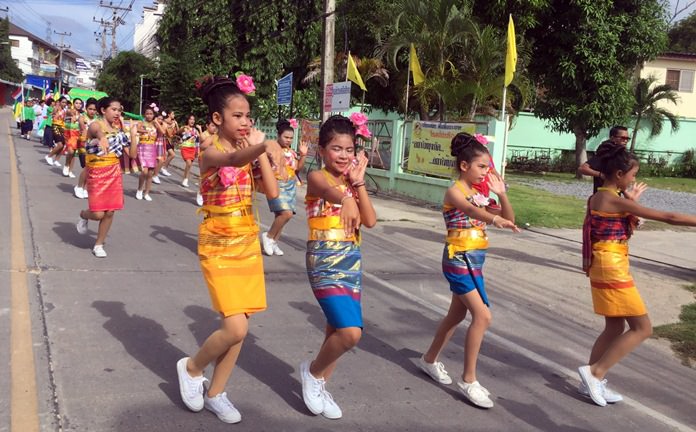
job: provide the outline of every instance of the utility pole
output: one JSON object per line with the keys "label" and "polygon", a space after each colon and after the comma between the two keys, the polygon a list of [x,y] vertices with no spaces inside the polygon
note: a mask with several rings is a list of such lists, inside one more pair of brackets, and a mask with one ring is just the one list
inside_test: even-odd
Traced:
{"label": "utility pole", "polygon": [[110,24],[112,40],[111,51],[111,55],[112,59],[116,55],[118,50],[116,43],[117,26],[127,24],[122,18],[118,16],[118,12],[121,11],[128,12],[132,11],[132,0],[128,7],[114,6],[113,2],[105,3],[104,0],[100,0],[100,6],[106,8],[113,10],[113,16]]}
{"label": "utility pole", "polygon": [[323,102],[326,85],[333,83],[334,77],[335,49],[334,45],[335,37],[335,0],[324,0],[324,11],[322,31],[323,46],[322,47],[321,72],[321,108],[320,108],[322,123],[328,118],[329,113],[324,112]]}
{"label": "utility pole", "polygon": [[58,92],[58,96],[62,95],[62,86],[63,76],[62,65],[63,51],[71,46],[63,44],[65,36],[71,36],[71,32],[60,32],[54,31],[54,33],[60,36],[61,43],[57,47],[59,50],[59,56],[58,67],[59,75]]}
{"label": "utility pole", "polygon": [[96,41],[100,42],[101,48],[101,52],[100,59],[103,63],[106,58],[106,46],[107,28],[110,27],[110,23],[102,21],[104,20],[99,21],[93,18],[94,22],[99,23],[102,29],[98,32],[95,31],[94,33]]}

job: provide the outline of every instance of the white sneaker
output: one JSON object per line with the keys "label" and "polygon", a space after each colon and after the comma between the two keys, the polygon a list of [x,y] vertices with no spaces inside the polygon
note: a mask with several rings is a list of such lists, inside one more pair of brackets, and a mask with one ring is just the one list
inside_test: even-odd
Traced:
{"label": "white sneaker", "polygon": [[226,392],[223,392],[214,397],[210,398],[205,395],[204,398],[204,404],[205,408],[217,415],[220,420],[226,423],[239,423],[241,420],[241,413],[238,411],[227,397]]}
{"label": "white sneaker", "polygon": [[76,177],[72,171],[70,171],[68,175],[69,178],[76,178]]}
{"label": "white sneaker", "polygon": [[302,386],[302,394],[305,404],[311,413],[317,415],[323,413],[325,406],[324,391],[324,380],[315,378],[309,371],[310,361],[306,361],[300,364],[300,370]]}
{"label": "white sneaker", "polygon": [[196,202],[199,207],[202,206],[203,206],[204,203],[202,193],[201,195],[199,191],[199,193],[197,193]]}
{"label": "white sneaker", "polygon": [[325,417],[329,419],[340,419],[342,416],[342,412],[340,408],[336,403],[332,396],[325,388],[325,381],[322,385],[323,389],[322,393],[324,405],[324,409],[321,414]]}
{"label": "white sneaker", "polygon": [[53,164],[55,167],[59,167],[63,166],[61,164],[58,160],[54,160],[53,163]]}
{"label": "white sneaker", "polygon": [[445,368],[442,362],[429,363],[425,361],[423,356],[418,359],[418,365],[422,371],[428,375],[435,381],[441,384],[448,385],[452,383],[452,380]]}
{"label": "white sneaker", "polygon": [[44,159],[46,159],[45,160],[49,166],[54,166],[54,162],[53,158],[47,155],[46,155]]}
{"label": "white sneaker", "polygon": [[88,230],[88,220],[80,217],[79,221],[76,224],[76,228],[79,234],[86,234]]}
{"label": "white sneaker", "polygon": [[135,196],[137,200],[142,200],[143,198],[143,191],[141,190],[137,190]]}
{"label": "white sneaker", "polygon": [[183,180],[181,184],[184,187],[189,187],[189,182],[187,178],[183,179]]}
{"label": "white sneaker", "polygon": [[152,178],[152,182],[155,184],[161,184],[161,182],[159,178],[159,176],[153,176]]}
{"label": "white sneaker", "polygon": [[457,380],[457,385],[460,391],[470,402],[479,407],[484,408],[492,408],[494,404],[490,397],[490,393],[476,381],[472,383],[467,383],[461,380]]}
{"label": "white sneaker", "polygon": [[64,177],[68,177],[69,175],[69,168],[67,165],[63,167],[62,174]]}
{"label": "white sneaker", "polygon": [[82,190],[83,194],[82,192],[82,197],[83,199],[87,199],[88,197],[88,190],[85,188],[83,188]]}
{"label": "white sneaker", "polygon": [[160,171],[161,174],[168,177],[172,175],[166,168],[161,168]]}
{"label": "white sneaker", "polygon": [[272,246],[273,254],[279,256],[283,256],[284,254],[284,253],[279,247],[277,241],[273,240]]}
{"label": "white sneaker", "polygon": [[105,251],[103,247],[103,245],[95,245],[92,252],[93,252],[94,256],[99,258],[103,258],[107,257],[107,253]]}
{"label": "white sneaker", "polygon": [[152,200],[152,199],[149,194],[145,194],[143,197],[146,201],[151,202]]}
{"label": "white sneaker", "polygon": [[74,189],[74,194],[76,198],[81,199],[82,199],[83,195],[83,190],[81,187],[77,186],[75,186]]}
{"label": "white sneaker", "polygon": [[601,381],[592,375],[591,370],[589,365],[585,365],[578,368],[579,375],[582,383],[584,384],[588,391],[589,395],[595,404],[603,407],[606,406],[607,402],[603,395],[603,387]]}
{"label": "white sneaker", "polygon": [[[609,389],[607,385],[607,380],[605,379],[601,381],[602,387],[602,394],[607,403],[615,403],[623,401],[622,395]],[[588,389],[582,381],[578,388],[578,392],[583,395],[590,397],[590,394]]]}
{"label": "white sneaker", "polygon": [[187,367],[186,367],[189,357],[184,357],[178,361],[176,365],[179,384],[180,394],[184,403],[191,411],[198,412],[202,410],[204,406],[204,398],[203,394],[204,390],[204,383],[208,380],[203,376],[195,377],[191,377],[187,371]]}
{"label": "white sneaker", "polygon": [[261,235],[261,241],[263,250],[266,255],[271,256],[274,254],[273,244],[273,240],[272,239],[268,237],[268,233],[264,231]]}

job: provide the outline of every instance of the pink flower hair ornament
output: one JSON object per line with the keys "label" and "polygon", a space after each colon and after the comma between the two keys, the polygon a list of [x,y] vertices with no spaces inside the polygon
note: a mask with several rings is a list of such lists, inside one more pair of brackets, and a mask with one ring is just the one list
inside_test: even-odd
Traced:
{"label": "pink flower hair ornament", "polygon": [[256,88],[253,81],[253,77],[243,74],[245,73],[238,73],[236,76],[236,85],[244,94],[253,96]]}
{"label": "pink flower hair ornament", "polygon": [[159,108],[156,104],[156,103],[152,102],[149,106],[155,113],[159,112]]}
{"label": "pink flower hair ornament", "polygon": [[478,133],[473,136],[476,141],[485,146],[489,143],[488,139],[486,137],[479,133]]}
{"label": "pink flower hair ornament", "polygon": [[290,125],[293,129],[297,129],[298,127],[298,121],[296,119],[292,118],[288,120],[288,121]]}
{"label": "pink flower hair ornament", "polygon": [[364,114],[360,112],[355,112],[351,114],[349,118],[355,127],[358,128],[367,124],[368,120],[368,117]]}
{"label": "pink flower hair ornament", "polygon": [[363,125],[358,126],[356,130],[356,135],[360,136],[364,138],[371,138],[371,133],[368,128],[367,125],[363,124]]}

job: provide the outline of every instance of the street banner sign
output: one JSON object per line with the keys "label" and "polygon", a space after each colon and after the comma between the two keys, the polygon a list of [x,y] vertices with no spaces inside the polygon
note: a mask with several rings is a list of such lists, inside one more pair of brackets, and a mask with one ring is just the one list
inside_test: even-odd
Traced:
{"label": "street banner sign", "polygon": [[277,105],[290,105],[292,101],[293,91],[293,73],[291,72],[279,80],[277,86]]}

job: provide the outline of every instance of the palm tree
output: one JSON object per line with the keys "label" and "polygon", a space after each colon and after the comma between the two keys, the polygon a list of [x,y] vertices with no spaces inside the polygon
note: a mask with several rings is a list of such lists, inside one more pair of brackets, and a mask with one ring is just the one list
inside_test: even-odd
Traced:
{"label": "palm tree", "polygon": [[[365,84],[374,78],[383,88],[389,85],[389,73],[381,59],[377,58],[358,57],[352,54],[351,55]],[[335,56],[335,77],[338,82],[346,79],[348,58],[347,53],[338,52]],[[321,58],[317,57],[307,66],[308,71],[302,81],[304,83],[309,83],[320,79],[321,73]]]}
{"label": "palm tree", "polygon": [[653,74],[645,78],[639,79],[634,86],[634,94],[635,100],[632,112],[636,119],[630,150],[634,151],[636,143],[636,137],[639,130],[644,127],[641,123],[644,119],[650,128],[650,138],[654,137],[660,134],[662,130],[664,120],[667,119],[670,123],[672,132],[679,130],[679,121],[676,115],[664,107],[664,103],[672,103],[676,105],[680,99],[677,93],[671,86],[666,84],[654,85],[658,80]]}

